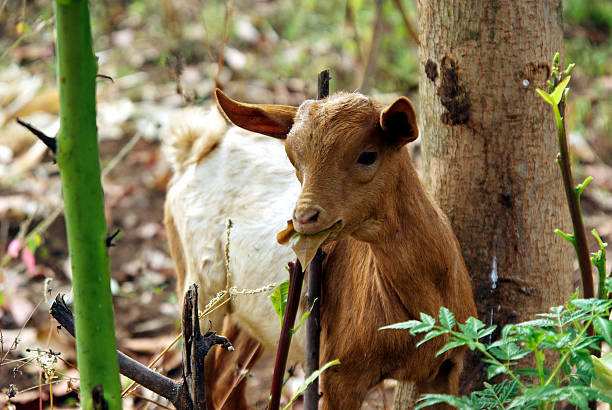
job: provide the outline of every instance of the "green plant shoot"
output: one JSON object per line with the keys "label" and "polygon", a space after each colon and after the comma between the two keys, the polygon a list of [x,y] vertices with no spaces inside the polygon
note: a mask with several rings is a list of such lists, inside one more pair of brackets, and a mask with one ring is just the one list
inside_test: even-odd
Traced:
{"label": "green plant shoot", "polygon": [[[552,307],[548,313],[540,314],[538,319],[518,324],[509,324],[503,328],[497,341],[487,344],[481,340],[494,332],[497,326],[487,326],[476,318],[469,318],[465,324],[457,323],[452,313],[444,307],[440,308],[438,320],[421,312],[420,319],[386,326],[380,330],[402,329],[408,330],[414,335],[424,334],[417,347],[438,336],[445,336],[448,342],[438,351],[437,356],[454,348],[464,347],[481,352],[487,365],[487,374],[489,379],[501,374],[506,375],[506,379],[497,384],[485,383],[485,388],[462,397],[442,394],[428,394],[421,397],[417,409],[440,403],[446,403],[461,409],[483,408],[488,409],[515,409],[530,408],[549,409],[559,402],[565,401],[587,410],[589,401],[598,399],[612,404],[612,397],[608,393],[610,377],[608,357],[601,363],[594,362],[590,353],[591,349],[597,350],[601,341],[612,342],[612,322],[608,319],[612,305],[612,301],[597,299],[579,299],[576,292],[565,306]],[[532,355],[536,368],[519,368],[519,360]],[[547,363],[545,351],[555,352],[558,360]],[[587,330],[592,326],[596,333],[589,337]]]}
{"label": "green plant shoot", "polygon": [[[80,393],[81,407],[87,409],[103,406],[112,409],[121,409],[119,374],[114,327],[112,298],[110,290],[110,270],[106,239],[107,230],[104,213],[104,201],[101,181],[96,122],[95,84],[97,72],[97,62],[93,51],[88,2],[84,0],[59,1],[55,1],[55,23],[57,38],[58,82],[60,98],[60,128],[57,140],[57,162],[60,171],[65,208],[66,227],[73,280],[75,325],[78,367],[80,375]],[[92,395],[95,389],[104,395],[100,402],[94,403]]]}
{"label": "green plant shoot", "polygon": [[325,370],[332,366],[339,365],[340,361],[336,359],[327,363],[319,369],[314,372],[306,378],[303,384],[299,386],[294,395],[289,402],[283,409],[284,410],[289,409],[294,401],[307,389],[309,385],[313,383],[315,379],[319,377]]}

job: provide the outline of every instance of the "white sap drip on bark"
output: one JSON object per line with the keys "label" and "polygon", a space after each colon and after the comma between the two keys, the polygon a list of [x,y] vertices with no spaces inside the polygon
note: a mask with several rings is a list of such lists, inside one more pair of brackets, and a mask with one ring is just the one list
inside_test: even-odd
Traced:
{"label": "white sap drip on bark", "polygon": [[497,285],[498,277],[497,262],[496,257],[495,255],[492,264],[492,270],[490,275],[492,283],[492,289],[496,289]]}

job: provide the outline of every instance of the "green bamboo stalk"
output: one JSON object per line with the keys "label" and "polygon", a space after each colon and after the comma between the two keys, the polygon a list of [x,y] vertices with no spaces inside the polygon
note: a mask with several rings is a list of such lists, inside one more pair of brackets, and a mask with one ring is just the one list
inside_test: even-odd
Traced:
{"label": "green bamboo stalk", "polygon": [[60,130],[57,140],[57,162],[60,170],[65,208],[65,217],[73,280],[77,357],[80,376],[81,408],[90,409],[99,406],[92,398],[92,393],[97,394],[102,389],[104,399],[109,409],[121,409],[121,402],[119,384],[119,374],[113,320],[112,296],[110,290],[110,266],[105,240],[107,230],[104,213],[104,201],[101,183],[96,122],[95,87],[97,64],[93,51],[88,4],[87,0],[55,0],[55,22],[57,39],[58,79],[60,98]]}

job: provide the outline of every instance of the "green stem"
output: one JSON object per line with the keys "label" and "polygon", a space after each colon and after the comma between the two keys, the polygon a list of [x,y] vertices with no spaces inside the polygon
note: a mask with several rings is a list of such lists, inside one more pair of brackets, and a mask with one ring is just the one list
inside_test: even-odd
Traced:
{"label": "green stem", "polygon": [[80,390],[81,408],[94,409],[92,391],[101,385],[104,398],[109,409],[121,409],[121,402],[119,384],[119,376],[113,320],[112,297],[110,291],[110,271],[108,253],[105,243],[106,229],[97,140],[95,97],[95,83],[97,71],[96,57],[93,52],[88,2],[84,0],[56,0],[55,5],[57,41],[58,79],[60,98],[60,130],[57,141],[57,161],[60,171],[62,183],[68,244],[72,267],[78,368],[80,373]]}
{"label": "green stem", "polygon": [[606,299],[608,298],[608,294],[605,287],[606,276],[606,272],[605,269],[601,269],[597,271],[599,276],[598,279],[599,286],[598,289],[598,298],[601,299]]}
{"label": "green stem", "polygon": [[[556,376],[565,362],[569,356],[571,352],[571,347],[564,354],[557,365],[554,371],[550,375],[543,387],[548,386]],[[595,318],[591,317],[586,325],[582,328],[572,344],[573,345],[578,341],[582,340],[584,335],[591,326],[592,322]]]}
{"label": "green stem", "polygon": [[544,353],[535,349],[534,354],[535,354],[537,367],[540,380],[540,383],[544,382],[545,377],[543,367]]}
{"label": "green stem", "polygon": [[560,159],[558,162],[561,172],[570,213],[572,221],[575,239],[575,247],[579,263],[583,288],[583,298],[594,298],[594,286],[590,261],[588,247],[580,205],[579,194],[575,191],[569,155],[569,151],[564,124],[564,120],[560,111],[559,106],[553,104],[554,113],[557,126],[557,133],[560,152]]}

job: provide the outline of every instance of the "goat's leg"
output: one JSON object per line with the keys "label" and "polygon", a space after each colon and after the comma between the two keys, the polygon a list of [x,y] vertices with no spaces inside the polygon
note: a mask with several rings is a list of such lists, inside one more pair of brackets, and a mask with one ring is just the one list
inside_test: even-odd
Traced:
{"label": "goat's leg", "polygon": [[368,391],[377,384],[378,381],[371,378],[367,370],[359,366],[353,366],[349,363],[345,363],[341,361],[340,365],[331,367],[322,374],[321,386],[322,392],[322,410],[350,410],[359,409]]}
{"label": "goat's leg", "polygon": [[[463,367],[463,354],[445,360],[441,365],[437,374],[433,380],[427,382],[417,383],[418,396],[427,393],[448,394],[457,395],[459,388],[459,377]],[[455,407],[444,404],[439,404],[428,408],[441,410],[444,409],[452,409]]]}
{"label": "goat's leg", "polygon": [[230,315],[226,315],[221,334],[229,339],[236,351],[230,352],[217,348],[211,360],[206,361],[206,381],[207,403],[209,408],[217,410],[242,410],[247,408],[246,393],[246,378],[243,374],[252,368],[259,358],[263,350],[258,342],[231,322]]}

